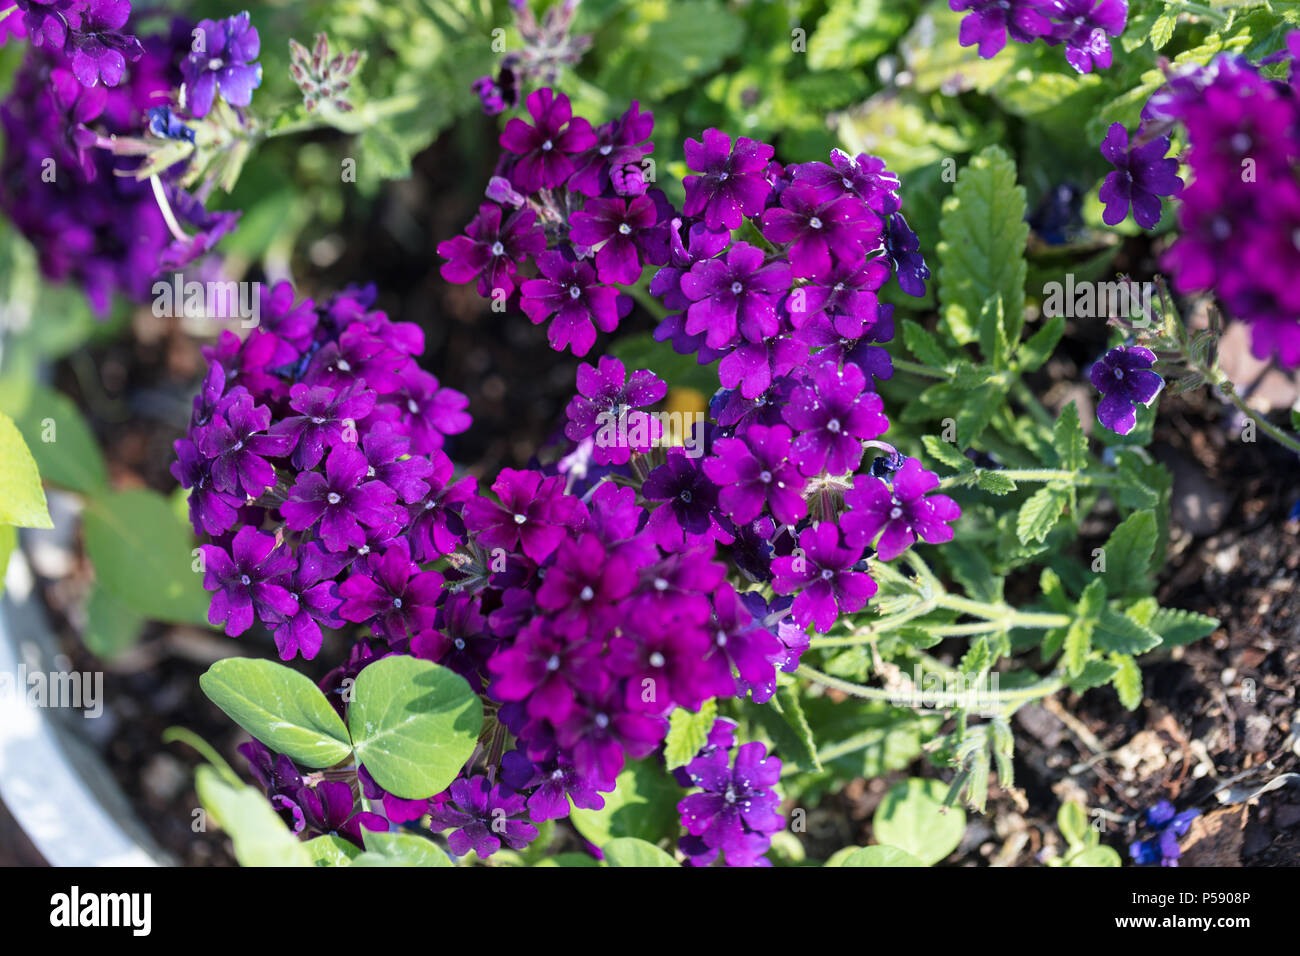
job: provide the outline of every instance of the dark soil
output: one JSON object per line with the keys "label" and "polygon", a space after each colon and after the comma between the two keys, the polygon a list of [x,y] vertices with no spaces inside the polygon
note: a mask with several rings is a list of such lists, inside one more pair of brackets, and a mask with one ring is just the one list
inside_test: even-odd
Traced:
{"label": "dark soil", "polygon": [[[1144,660],[1144,702],[1135,712],[1124,711],[1109,688],[1060,698],[1060,710],[1078,719],[1072,728],[1045,707],[1026,708],[1017,718],[1017,794],[991,789],[989,813],[972,821],[951,863],[1033,865],[1044,848],[1059,843],[1054,820],[1061,799],[1076,798],[1107,814],[1105,840],[1125,856],[1140,813],[1159,798],[1204,811],[1205,832],[1188,836],[1186,863],[1275,866],[1300,864],[1300,788],[1270,791],[1251,806],[1222,809],[1212,793],[1227,780],[1259,785],[1300,765],[1293,747],[1300,668],[1300,525],[1287,519],[1295,498],[1297,463],[1268,442],[1242,443],[1227,432],[1225,406],[1201,392],[1189,398],[1163,399],[1153,452],[1175,472],[1175,511],[1170,560],[1161,577],[1160,602],[1220,617],[1222,626],[1204,642]],[[418,159],[415,178],[392,186],[372,205],[360,203],[340,234],[367,237],[366,244],[350,242],[328,267],[306,267],[299,277],[300,293],[323,297],[347,282],[378,284],[381,306],[396,320],[419,322],[427,334],[425,367],[470,398],[474,427],[448,444],[451,457],[481,477],[524,464],[561,421],[578,361],[551,351],[542,332],[520,314],[493,314],[471,288],[449,287],[437,274],[436,243],[458,232],[473,214],[481,188],[457,143],[446,137]],[[224,835],[190,828],[198,802],[191,782],[200,758],[185,746],[160,741],[168,726],[185,726],[214,744],[238,768],[239,730],[199,692],[198,677],[216,659],[233,654],[275,656],[268,634],[233,640],[198,629],[153,625],[134,650],[106,669],[107,731],[100,743],[107,764],[160,845],[185,865],[225,865],[234,862]],[[79,400],[109,456],[112,479],[119,487],[144,484],[169,494],[176,486],[167,469],[203,367],[197,344],[170,320],[155,319],[144,311],[127,337],[57,369],[56,384]],[[893,780],[856,781],[809,814],[809,855],[821,857],[845,844],[870,842],[870,815]],[[43,581],[43,596],[75,667],[101,667],[80,645],[67,614],[70,596],[86,591],[75,582]],[[0,862],[32,861],[36,853],[19,838],[0,807]],[[1081,381],[1077,368],[1050,368],[1060,405],[1072,397],[1064,383]],[[648,329],[649,319],[634,312],[619,333]],[[76,573],[83,585],[91,572],[83,560]],[[337,659],[328,646],[318,660]]]}

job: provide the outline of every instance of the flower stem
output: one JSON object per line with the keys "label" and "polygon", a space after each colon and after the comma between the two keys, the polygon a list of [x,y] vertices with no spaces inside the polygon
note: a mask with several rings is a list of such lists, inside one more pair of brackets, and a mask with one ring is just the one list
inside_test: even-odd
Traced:
{"label": "flower stem", "polygon": [[1237,409],[1257,424],[1259,428],[1280,444],[1300,455],[1300,440],[1284,431],[1271,423],[1256,410],[1250,407],[1246,402],[1237,392],[1232,382],[1226,379],[1218,385],[1220,390]]}
{"label": "flower stem", "polygon": [[947,379],[951,377],[950,373],[922,364],[895,358],[890,358],[894,369],[925,377],[939,379]]}

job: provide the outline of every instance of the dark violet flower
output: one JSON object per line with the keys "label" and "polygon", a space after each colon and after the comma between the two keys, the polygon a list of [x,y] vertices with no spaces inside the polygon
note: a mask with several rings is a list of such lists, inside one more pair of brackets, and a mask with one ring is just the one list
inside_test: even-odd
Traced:
{"label": "dark violet flower", "polygon": [[898,177],[887,169],[883,159],[863,153],[853,158],[837,148],[830,152],[831,163],[809,162],[793,167],[795,183],[809,183],[819,189],[839,189],[862,200],[881,217],[897,211],[900,207],[897,193],[902,187]]}
{"label": "dark violet flower", "polygon": [[89,0],[80,14],[80,27],[70,34],[67,51],[70,55],[72,71],[83,86],[94,87],[101,79],[105,86],[114,87],[121,83],[128,61],[134,62],[143,56],[144,51],[139,39],[119,32],[126,23],[131,13],[131,3],[127,0]]}
{"label": "dark violet flower", "polygon": [[1131,843],[1129,848],[1130,856],[1137,865],[1146,866],[1159,862],[1162,866],[1176,867],[1181,854],[1179,839],[1187,833],[1193,820],[1200,815],[1200,810],[1192,809],[1178,813],[1173,803],[1161,800],[1147,810],[1146,817],[1147,825],[1155,830],[1155,836]]}
{"label": "dark violet flower", "polygon": [[900,286],[905,293],[915,297],[923,297],[926,291],[925,280],[931,276],[920,250],[919,238],[910,228],[900,211],[891,215],[884,237],[886,253],[892,265]]}
{"label": "dark violet flower", "polygon": [[621,307],[618,291],[597,283],[595,270],[587,262],[567,260],[561,252],[542,252],[536,261],[542,278],[525,281],[521,287],[521,308],[534,324],[539,324],[549,319],[548,340],[555,351],[570,349],[575,356],[585,356],[595,342],[597,328],[605,332],[614,332],[626,310]]}
{"label": "dark violet flower", "polygon": [[1094,66],[1106,68],[1112,64],[1112,52],[1109,37],[1119,37],[1127,24],[1128,0],[1042,0],[1038,6],[1038,11],[1052,21],[1051,30],[1042,37],[1049,45],[1065,44],[1065,56],[1068,63],[1079,73],[1090,73]]}
{"label": "dark violet flower", "polygon": [[979,55],[984,59],[992,58],[1005,47],[1008,34],[1017,42],[1028,43],[1050,31],[1052,25],[1039,10],[1040,0],[948,0],[952,11],[968,13],[960,25],[959,40],[961,46],[977,45]]}
{"label": "dark violet flower", "polygon": [[167,106],[152,107],[148,112],[148,129],[155,137],[195,143],[195,130],[190,127]]}
{"label": "dark violet flower", "polygon": [[411,454],[428,455],[444,446],[446,436],[462,433],[469,428],[472,420],[466,409],[469,402],[467,395],[450,388],[441,387],[437,378],[410,362],[402,376],[400,387],[392,397],[401,425],[411,437]]}
{"label": "dark violet flower", "polygon": [[690,301],[685,327],[687,334],[706,334],[706,345],[712,348],[725,348],[736,343],[738,334],[751,342],[757,342],[776,334],[779,329],[779,303],[791,286],[790,267],[779,261],[765,264],[765,255],[761,249],[744,242],[735,242],[723,257],[697,262],[681,279],[681,290]]}
{"label": "dark violet flower", "polygon": [[435,618],[435,607],[444,582],[443,575],[433,571],[423,571],[411,560],[409,546],[405,538],[395,538],[377,560],[371,558],[365,570],[356,570],[338,587],[343,603],[338,612],[343,619],[359,623],[370,623],[374,633],[392,642],[410,636],[431,626]]}
{"label": "dark violet flower", "polygon": [[639,252],[646,235],[656,224],[658,217],[654,202],[650,196],[642,194],[627,200],[619,197],[589,200],[581,211],[575,212],[571,218],[570,241],[577,245],[596,249],[595,261],[600,280],[605,283],[634,284],[640,279],[642,271]]}
{"label": "dark violet flower", "polygon": [[624,115],[595,129],[595,144],[575,159],[575,171],[568,180],[567,188],[592,198],[606,194],[609,189],[619,196],[634,196],[644,193],[647,186],[642,165],[644,156],[653,151],[653,144],[646,142],[652,133],[654,124],[653,113],[640,111],[639,102],[633,101]]}
{"label": "dark violet flower", "polygon": [[663,740],[668,728],[668,719],[649,714],[623,710],[624,696],[620,689],[612,685],[598,692],[584,694],[568,721],[557,728],[556,737],[559,745],[571,753],[576,770],[601,791],[611,791],[627,757],[638,759],[645,757]]}
{"label": "dark violet flower", "polygon": [[293,571],[294,557],[288,546],[277,547],[276,537],[245,525],[234,537],[230,553],[216,545],[203,545],[204,587],[214,593],[208,615],[211,624],[224,626],[228,636],[237,637],[252,626],[255,613],[264,622],[274,622],[295,612],[298,606],[288,591],[272,580]]}
{"label": "dark violet flower", "polygon": [[820,188],[806,182],[796,182],[781,193],[780,206],[767,209],[762,216],[762,233],[769,241],[779,245],[789,244],[788,256],[794,277],[822,280],[829,276],[834,260],[856,267],[860,266],[867,250],[876,246],[881,234],[881,221],[860,199],[832,189]]}
{"label": "dark violet flower", "polygon": [[[658,420],[634,410],[662,401],[667,392],[667,385],[650,371],[637,370],[628,378],[622,362],[615,358],[601,357],[596,367],[584,362],[579,366],[576,379],[579,395],[571,400],[566,409],[565,436],[576,442],[596,435],[592,459],[598,464],[626,464],[632,451],[645,452],[659,437],[661,429]],[[631,441],[635,424],[643,424],[644,440],[638,444]]]}
{"label": "dark violet flower", "polygon": [[718,520],[718,487],[705,475],[699,459],[689,457],[679,446],[668,449],[666,463],[654,469],[642,485],[642,495],[649,502],[665,502],[651,513],[648,526],[660,547],[670,552],[692,547],[714,538],[726,542],[731,538]]}
{"label": "dark violet flower", "polygon": [[710,128],[703,132],[703,142],[688,138],[683,145],[688,168],[702,175],[690,175],[683,178],[686,196],[683,211],[686,216],[702,216],[709,229],[738,229],[746,216],[755,217],[759,215],[772,188],[765,174],[768,163],[774,155],[774,147],[745,137],[738,137],[733,151],[730,137],[719,129]]}
{"label": "dark violet flower", "polygon": [[554,563],[550,565],[536,597],[538,606],[552,616],[565,631],[580,628],[582,632],[594,638],[599,637],[611,630],[620,618],[619,601],[631,593],[637,582],[634,568],[622,558],[610,555],[595,534],[583,534],[580,538],[563,541],[557,549]]}
{"label": "dark violet flower", "polygon": [[713,598],[714,616],[708,628],[711,647],[702,669],[708,673],[709,693],[719,696],[744,696],[752,688],[755,702],[762,703],[770,699],[775,690],[775,661],[783,657],[784,645],[766,624],[766,607],[761,595],[755,591],[738,594],[729,583],[724,582],[715,593]]}
{"label": "dark violet flower", "polygon": [[371,412],[376,402],[376,393],[365,388],[365,382],[355,382],[340,391],[326,386],[311,386],[300,383],[291,387],[289,406],[299,414],[287,417],[276,423],[271,433],[285,438],[293,450],[290,460],[294,468],[300,471],[314,468],[324,456],[326,448],[342,443],[357,445],[357,423]]}
{"label": "dark violet flower", "polygon": [[809,358],[809,347],[803,342],[782,335],[767,338],[759,342],[743,342],[722,358],[718,368],[719,382],[727,389],[738,388],[745,399],[756,399],[770,388],[773,382],[803,367]]}
{"label": "dark violet flower", "polygon": [[719,488],[719,506],[732,520],[742,524],[752,522],[767,506],[778,522],[795,525],[807,515],[807,504],[802,494],[806,481],[789,459],[792,433],[784,424],[770,427],[751,425],[742,438],[719,439],[712,445],[715,456],[704,461],[704,472]]}
{"label": "dark violet flower", "polygon": [[449,282],[464,283],[476,280],[479,294],[483,296],[496,295],[508,297],[516,290],[514,278],[519,266],[546,249],[545,233],[536,225],[536,215],[531,208],[523,208],[509,213],[502,222],[502,207],[489,203],[482,204],[477,215],[466,228],[466,235],[442,241],[437,248],[437,255],[449,260],[440,267],[441,276]]}
{"label": "dark violet flower", "polygon": [[809,384],[795,389],[789,403],[782,411],[784,419],[798,434],[792,445],[792,457],[804,474],[811,477],[825,471],[833,475],[847,474],[855,470],[863,454],[862,442],[876,438],[887,431],[889,424],[883,413],[883,402],[878,394],[866,391],[866,378],[862,370],[853,364],[837,367],[834,362],[824,362],[813,371]]}
{"label": "dark violet flower", "polygon": [[568,720],[575,711],[578,689],[602,689],[609,681],[601,665],[599,643],[586,640],[586,634],[560,631],[543,618],[533,618],[518,634],[513,644],[494,654],[488,662],[488,670],[494,676],[488,690],[492,697],[503,702],[524,702],[529,716],[558,725]]}
{"label": "dark violet flower", "polygon": [[190,439],[179,439],[173,444],[178,459],[170,466],[170,471],[183,488],[189,489],[188,503],[190,518],[196,534],[207,533],[211,535],[222,535],[233,526],[237,517],[237,509],[245,503],[243,494],[230,494],[217,491],[212,482],[211,471],[212,461],[204,457]]}
{"label": "dark violet flower", "polygon": [[307,829],[321,834],[343,836],[359,847],[363,845],[362,828],[373,831],[388,831],[390,822],[380,815],[369,811],[356,809],[356,799],[351,785],[347,782],[323,780],[312,786],[303,786],[292,797],[301,810]]}
{"label": "dark violet flower", "polygon": [[415,506],[414,515],[409,532],[413,556],[417,561],[430,561],[441,555],[453,553],[463,540],[466,530],[459,511],[464,503],[474,497],[476,490],[476,479],[472,476],[465,476],[453,482],[454,469],[449,457],[436,449],[430,455],[431,472],[423,477],[429,488],[424,500]]}
{"label": "dark violet flower", "polygon": [[881,537],[876,546],[879,558],[884,561],[892,560],[913,544],[918,537],[929,543],[943,543],[953,539],[953,530],[948,524],[961,516],[960,507],[947,495],[925,496],[939,485],[938,475],[923,469],[916,458],[908,458],[891,477],[892,486],[879,478],[866,475],[855,476],[853,488],[845,492],[844,499],[850,510],[841,517],[840,524],[847,542],[854,547],[866,548]]}
{"label": "dark violet flower", "polygon": [[336,552],[352,547],[358,548],[366,545],[366,535],[361,526],[377,529],[401,520],[405,516],[393,505],[397,494],[381,481],[367,480],[368,464],[363,453],[348,445],[338,445],[327,456],[324,476],[317,472],[301,473],[281,509],[290,530],[306,531],[319,524],[319,537],[329,551]]}
{"label": "dark violet flower", "polygon": [[476,775],[468,779],[459,778],[450,785],[448,800],[435,805],[431,812],[430,828],[435,832],[453,830],[448,836],[448,847],[455,856],[463,856],[472,851],[480,858],[488,858],[504,845],[519,851],[538,836],[538,829],[522,817],[526,810],[525,798],[502,784],[490,785],[486,777]]}
{"label": "dark violet flower", "polygon": [[253,91],[262,84],[262,66],[254,62],[260,53],[260,37],[247,11],[219,21],[205,19],[199,22],[194,45],[180,67],[185,81],[184,93],[186,109],[197,119],[208,114],[218,92],[231,106],[249,106]]}
{"label": "dark violet flower", "polygon": [[410,439],[388,422],[380,422],[367,432],[362,440],[363,450],[369,464],[368,475],[382,482],[396,492],[401,502],[409,504],[419,501],[429,494],[430,487],[426,479],[433,472],[429,458],[409,454]]}
{"label": "dark violet flower", "polygon": [[297,566],[294,572],[276,580],[296,603],[296,610],[277,624],[274,637],[281,659],[290,660],[300,653],[305,660],[315,659],[322,645],[322,627],[341,628],[344,622],[337,612],[342,602],[334,579],[342,569],[344,562],[340,557],[325,551],[314,541],[299,546],[296,554]]}
{"label": "dark violet flower", "polygon": [[1156,359],[1155,354],[1146,348],[1134,346],[1111,349],[1104,358],[1093,365],[1090,374],[1091,382],[1104,395],[1098,407],[1098,419],[1104,426],[1121,435],[1127,435],[1136,425],[1136,404],[1150,405],[1163,386],[1163,379],[1152,368]]}
{"label": "dark violet flower", "polygon": [[557,759],[538,767],[519,749],[505,754],[502,760],[502,782],[516,790],[533,790],[527,801],[530,818],[536,823],[567,817],[570,811],[570,800],[575,807],[597,810],[604,808],[604,799],[589,782],[579,774],[569,762]]}
{"label": "dark violet flower", "polygon": [[1117,168],[1107,175],[1101,188],[1099,198],[1105,205],[1102,219],[1107,225],[1116,226],[1123,222],[1132,206],[1134,219],[1141,228],[1152,229],[1158,224],[1161,214],[1160,197],[1176,195],[1184,185],[1178,174],[1179,162],[1174,158],[1165,158],[1170,146],[1170,136],[1158,137],[1142,145],[1130,148],[1128,135],[1122,123],[1113,123],[1101,145],[1101,154]]}
{"label": "dark violet flower", "polygon": [[877,590],[876,582],[867,574],[853,570],[862,556],[863,548],[842,545],[840,529],[833,523],[823,522],[803,531],[799,538],[799,547],[790,556],[777,558],[773,562],[773,589],[780,594],[797,594],[792,607],[794,621],[804,629],[811,623],[821,634],[830,631],[839,613],[853,613],[861,610]]}
{"label": "dark violet flower", "polygon": [[475,533],[480,545],[487,549],[500,548],[508,552],[520,549],[531,560],[541,562],[551,555],[566,536],[567,528],[575,523],[581,511],[581,501],[564,493],[564,479],[559,476],[545,477],[538,472],[503,469],[491,488],[500,503],[476,496],[466,501],[463,510],[463,518],[467,528]]}
{"label": "dark violet flower", "polygon": [[222,401],[217,414],[207,426],[198,431],[197,447],[206,458],[212,459],[211,472],[215,490],[234,496],[241,492],[249,498],[256,498],[275,485],[275,469],[265,458],[287,455],[292,442],[284,435],[266,434],[271,418],[270,409],[263,405],[255,405],[251,394],[242,387],[235,387]]}
{"label": "dark violet flower", "polygon": [[510,173],[511,182],[524,193],[534,193],[541,189],[560,187],[574,170],[573,156],[595,145],[596,139],[589,122],[581,117],[573,118],[569,98],[547,87],[536,90],[526,99],[526,106],[533,120],[532,126],[518,118],[511,118],[499,138],[500,146],[517,157]]}
{"label": "dark violet flower", "polygon": [[[706,631],[691,620],[684,620],[677,616],[673,607],[655,606],[642,600],[635,605],[636,613],[628,614],[619,634],[610,641],[608,665],[612,672],[626,679],[625,706],[628,710],[663,715],[678,706],[696,709],[717,691],[710,687],[707,670],[702,665],[711,648]],[[734,693],[734,685],[726,685],[722,693]]]}
{"label": "dark violet flower", "polygon": [[701,840],[700,852],[690,854],[692,865],[707,865],[721,853],[727,866],[771,866],[763,856],[770,844],[770,835],[783,828],[784,820],[779,812],[780,799],[774,789],[780,778],[781,760],[767,754],[762,742],[749,742],[736,749],[734,766],[727,750],[721,749],[694,759],[686,768],[693,783],[702,790],[687,796],[678,805],[682,825],[690,835]]}

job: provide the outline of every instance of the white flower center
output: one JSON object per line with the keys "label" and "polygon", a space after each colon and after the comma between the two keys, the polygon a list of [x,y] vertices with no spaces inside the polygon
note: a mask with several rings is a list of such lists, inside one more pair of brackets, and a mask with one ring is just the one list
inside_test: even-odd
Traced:
{"label": "white flower center", "polygon": [[733,294],[740,294],[743,290],[744,287],[742,283],[738,281],[733,281],[730,288]]}
{"label": "white flower center", "polygon": [[505,254],[505,249],[503,244],[499,241],[493,243],[490,249],[493,256],[499,257]]}
{"label": "white flower center", "polygon": [[338,505],[341,501],[341,496],[335,492],[330,492],[327,496],[327,502],[332,505]]}
{"label": "white flower center", "polygon": [[518,525],[523,525],[527,520],[526,516],[522,514],[517,513],[513,515],[514,522]]}

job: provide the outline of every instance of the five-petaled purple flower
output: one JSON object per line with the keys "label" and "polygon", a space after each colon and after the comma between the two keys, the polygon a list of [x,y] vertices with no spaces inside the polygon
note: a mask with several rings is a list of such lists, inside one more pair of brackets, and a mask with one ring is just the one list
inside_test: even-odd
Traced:
{"label": "five-petaled purple flower", "polygon": [[1130,147],[1127,131],[1121,123],[1113,123],[1100,147],[1102,155],[1117,168],[1105,177],[1099,196],[1105,207],[1102,218],[1107,225],[1116,226],[1123,222],[1132,206],[1134,219],[1141,228],[1153,229],[1161,218],[1160,197],[1176,195],[1184,185],[1178,174],[1179,160],[1165,157],[1170,145],[1170,136],[1160,136],[1142,145]]}
{"label": "five-petaled purple flower", "polygon": [[538,256],[537,265],[543,278],[528,280],[521,284],[521,308],[534,324],[540,324],[549,318],[548,339],[553,349],[559,351],[569,348],[575,356],[584,357],[595,343],[596,331],[613,332],[617,327],[622,313],[626,311],[616,290],[597,283],[596,270],[586,262],[568,260],[561,252],[543,252]]}
{"label": "five-petaled purple flower", "polygon": [[723,511],[738,524],[752,522],[766,506],[780,523],[795,525],[807,515],[807,503],[802,495],[806,480],[789,460],[792,432],[786,425],[771,426],[753,425],[746,430],[744,439],[727,438],[717,440],[712,448],[716,456],[705,461],[704,473],[719,486],[719,503]]}
{"label": "five-petaled purple flower", "polygon": [[623,363],[615,358],[601,356],[596,367],[584,362],[577,371],[577,395],[571,400],[566,409],[565,436],[576,442],[594,435],[593,460],[598,464],[626,464],[632,451],[645,452],[659,438],[661,431],[659,420],[637,410],[663,400],[667,392],[667,385],[650,371],[637,369],[628,377]]}
{"label": "five-petaled purple flower", "polygon": [[840,528],[830,522],[822,522],[803,531],[799,538],[799,546],[791,555],[775,559],[772,564],[774,590],[781,594],[797,594],[792,607],[794,619],[802,628],[812,624],[821,634],[829,631],[840,613],[853,613],[862,609],[877,590],[876,582],[866,573],[853,570],[862,556],[863,549],[842,544]]}
{"label": "five-petaled purple flower", "polygon": [[526,193],[561,186],[574,170],[573,156],[595,145],[596,138],[587,119],[573,117],[569,98],[546,87],[536,90],[527,97],[526,106],[533,120],[532,126],[520,118],[511,118],[499,138],[500,146],[517,157],[509,177],[516,187]]}
{"label": "five-petaled purple flower", "polygon": [[249,106],[253,91],[262,84],[262,67],[256,61],[260,52],[260,37],[247,11],[219,21],[204,19],[197,26],[193,48],[180,67],[185,81],[185,104],[192,116],[200,119],[210,111],[218,92],[232,106]]}
{"label": "five-petaled purple flower", "polygon": [[451,784],[448,800],[432,807],[430,826],[436,832],[452,829],[448,838],[448,847],[455,856],[463,856],[472,851],[480,858],[486,858],[500,849],[503,843],[512,849],[522,849],[537,836],[537,828],[523,817],[526,811],[526,798],[503,784],[490,785],[485,776],[476,775],[468,779],[459,778]]}
{"label": "five-petaled purple flower", "polygon": [[850,545],[864,548],[880,537],[877,547],[878,557],[884,561],[892,560],[913,544],[918,537],[929,543],[942,543],[953,539],[953,530],[947,523],[957,519],[961,512],[955,501],[946,495],[925,496],[939,485],[938,475],[922,468],[918,459],[908,458],[892,476],[891,483],[870,475],[860,475],[855,478],[853,488],[845,492],[844,499],[850,510],[841,518],[840,525]]}
{"label": "five-petaled purple flower", "polygon": [[784,820],[779,812],[780,799],[774,789],[780,778],[781,760],[767,754],[762,742],[749,742],[736,749],[734,766],[728,750],[718,749],[693,759],[686,768],[692,782],[702,789],[680,800],[678,807],[682,825],[695,841],[681,840],[693,866],[706,866],[721,854],[727,866],[771,866],[763,856],[770,844],[771,835],[784,827]]}
{"label": "five-petaled purple flower", "polygon": [[738,229],[745,216],[759,216],[772,187],[766,176],[767,165],[774,154],[773,146],[740,136],[733,150],[730,136],[717,129],[711,128],[704,131],[703,142],[688,138],[683,146],[688,167],[701,175],[687,175],[683,180],[686,195],[683,211],[687,216],[702,216],[709,229]]}
{"label": "five-petaled purple flower", "polygon": [[792,457],[806,476],[813,476],[825,471],[833,475],[843,475],[856,469],[863,455],[862,442],[876,438],[886,432],[889,423],[883,413],[883,402],[878,394],[866,391],[866,377],[861,369],[852,364],[837,367],[834,362],[824,362],[813,372],[810,384],[797,388],[782,413],[785,421],[799,433],[792,445]]}
{"label": "five-petaled purple flower", "polygon": [[404,514],[394,504],[396,493],[378,480],[367,480],[368,464],[363,453],[348,445],[338,445],[328,454],[324,475],[317,472],[303,472],[292,487],[289,498],[281,507],[288,527],[297,531],[306,531],[319,523],[319,538],[330,552],[342,551],[350,547],[359,548],[366,544],[366,535],[362,527],[377,528],[400,521]]}
{"label": "five-petaled purple flower", "polygon": [[1090,377],[1093,385],[1104,395],[1098,407],[1098,420],[1106,427],[1120,435],[1127,435],[1136,425],[1136,405],[1149,405],[1163,387],[1163,379],[1152,368],[1156,360],[1155,354],[1143,346],[1112,348],[1104,357],[1092,366]]}
{"label": "five-petaled purple flower", "polygon": [[277,547],[276,537],[246,525],[234,536],[230,553],[218,545],[202,545],[204,560],[204,588],[214,592],[209,611],[209,621],[215,625],[224,625],[227,634],[234,638],[250,628],[256,614],[265,623],[296,613],[297,603],[285,588],[273,582],[276,578],[292,571],[295,561],[289,547]]}

